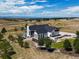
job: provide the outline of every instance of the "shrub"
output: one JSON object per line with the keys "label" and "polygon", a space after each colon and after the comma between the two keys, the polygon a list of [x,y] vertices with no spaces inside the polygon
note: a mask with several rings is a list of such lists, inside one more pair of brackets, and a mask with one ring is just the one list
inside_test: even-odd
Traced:
{"label": "shrub", "polygon": [[2,59],[12,59],[11,56],[10,56],[7,54],[3,54],[2,57]]}
{"label": "shrub", "polygon": [[79,53],[79,39],[75,39],[73,44],[75,52],[78,53]]}
{"label": "shrub", "polygon": [[64,42],[64,49],[67,51],[71,51],[72,49],[71,43],[70,43],[68,39],[67,38]]}
{"label": "shrub", "polygon": [[14,31],[18,31],[18,30],[15,26]]}
{"label": "shrub", "polygon": [[17,40],[20,46],[23,47],[23,37],[19,36],[18,36]]}
{"label": "shrub", "polygon": [[24,27],[21,27],[21,31],[25,30],[24,29]]}
{"label": "shrub", "polygon": [[25,24],[25,26],[26,28],[28,24]]}
{"label": "shrub", "polygon": [[52,43],[52,42],[53,41],[48,38],[40,38],[38,41],[38,45],[43,46],[44,44],[46,48],[50,48]]}
{"label": "shrub", "polygon": [[10,41],[15,41],[15,38],[11,35],[9,35],[8,38]]}
{"label": "shrub", "polygon": [[79,38],[79,31],[76,31],[77,38]]}
{"label": "shrub", "polygon": [[[1,55],[3,59],[11,59],[11,54],[13,55],[13,53],[12,52],[14,52],[13,47],[10,45],[10,43],[5,39],[2,40],[2,41],[0,41],[0,49],[3,53]],[[11,54],[10,54],[11,53]]]}
{"label": "shrub", "polygon": [[29,48],[29,43],[28,42],[24,42],[24,46],[23,44],[24,48]]}
{"label": "shrub", "polygon": [[2,40],[3,36],[4,38],[3,34],[0,33],[0,40]]}
{"label": "shrub", "polygon": [[1,33],[4,33],[4,35],[7,31],[4,27],[1,31]]}
{"label": "shrub", "polygon": [[50,38],[45,38],[45,42],[46,48],[51,48],[52,40],[48,39]]}
{"label": "shrub", "polygon": [[38,45],[43,46],[44,44],[44,39],[42,38],[40,39],[38,39]]}

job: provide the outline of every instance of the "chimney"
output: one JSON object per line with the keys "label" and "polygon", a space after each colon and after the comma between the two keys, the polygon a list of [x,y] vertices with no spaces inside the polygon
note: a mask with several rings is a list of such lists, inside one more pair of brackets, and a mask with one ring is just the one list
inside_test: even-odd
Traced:
{"label": "chimney", "polygon": [[27,37],[30,37],[30,32],[29,25],[27,25]]}

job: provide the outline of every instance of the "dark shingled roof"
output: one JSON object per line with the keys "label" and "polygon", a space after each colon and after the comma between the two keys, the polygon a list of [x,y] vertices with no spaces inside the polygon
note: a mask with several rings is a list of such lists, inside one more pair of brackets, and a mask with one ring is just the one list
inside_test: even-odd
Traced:
{"label": "dark shingled roof", "polygon": [[59,28],[48,26],[50,25],[44,24],[46,25],[33,25],[28,28],[32,31],[36,30],[35,31],[39,34],[40,33],[44,33],[51,32],[53,30],[57,30]]}

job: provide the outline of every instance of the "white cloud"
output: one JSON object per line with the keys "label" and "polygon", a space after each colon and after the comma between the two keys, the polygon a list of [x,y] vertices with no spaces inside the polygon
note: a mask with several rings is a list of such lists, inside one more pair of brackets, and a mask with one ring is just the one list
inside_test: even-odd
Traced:
{"label": "white cloud", "polygon": [[14,6],[17,4],[21,4],[25,3],[24,0],[6,0],[6,2],[1,2],[0,5],[0,13],[9,13],[16,14],[23,13],[21,14],[25,13],[23,14],[29,14],[35,11],[35,10],[44,8],[44,6],[35,5],[25,6]]}
{"label": "white cloud", "polygon": [[24,0],[6,0],[6,3],[11,4],[24,4],[25,3]]}
{"label": "white cloud", "polygon": [[31,2],[28,4],[35,4],[37,2]]}
{"label": "white cloud", "polygon": [[61,10],[55,11],[44,11],[40,14],[44,16],[55,17],[63,17],[64,15],[64,17],[68,16],[66,17],[71,16],[79,15],[78,12],[79,14],[79,6],[72,6],[74,7],[69,7]]}
{"label": "white cloud", "polygon": [[[10,13],[11,14],[16,14],[14,15],[19,14],[24,14],[29,15],[33,14],[33,12],[39,9],[42,9],[46,7],[52,7],[57,5],[44,5],[46,6],[35,5],[36,2],[46,2],[46,0],[35,0],[29,3],[27,1],[28,4],[32,4],[28,6],[16,6],[16,4],[25,4],[26,2],[23,0],[5,0],[5,2],[0,2],[0,14],[4,13],[2,14],[8,13],[6,14]],[[74,14],[75,13],[79,12],[79,6],[71,6],[73,7],[69,7],[61,10],[55,11],[45,11],[44,9],[44,11],[40,13],[41,12],[36,12],[39,13],[39,15],[44,16],[51,16],[49,17],[56,16],[69,16]]]}
{"label": "white cloud", "polygon": [[74,7],[69,7],[63,10],[60,11],[62,12],[70,14],[74,13],[79,12],[79,6],[72,6]]}
{"label": "white cloud", "polygon": [[38,9],[45,8],[43,6],[34,5],[30,6],[27,6],[17,7],[14,9],[13,9],[9,11],[15,14],[22,13],[26,14],[30,14],[36,10]]}
{"label": "white cloud", "polygon": [[33,0],[31,1],[38,2],[47,2],[47,0]]}
{"label": "white cloud", "polygon": [[9,12],[15,14],[22,13],[22,11],[18,10],[9,10]]}
{"label": "white cloud", "polygon": [[34,9],[38,9],[45,8],[43,6],[33,5],[29,6],[23,6],[19,8],[24,9],[32,9],[30,10]]}

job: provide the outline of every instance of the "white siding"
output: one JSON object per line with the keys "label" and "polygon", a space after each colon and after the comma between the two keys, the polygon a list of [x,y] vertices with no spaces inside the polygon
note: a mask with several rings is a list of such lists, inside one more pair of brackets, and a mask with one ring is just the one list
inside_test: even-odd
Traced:
{"label": "white siding", "polygon": [[30,37],[30,33],[29,26],[27,26],[27,37]]}
{"label": "white siding", "polygon": [[47,32],[47,36],[50,37],[51,36],[51,32]]}
{"label": "white siding", "polygon": [[38,33],[36,32],[34,32],[34,39],[38,39]]}

